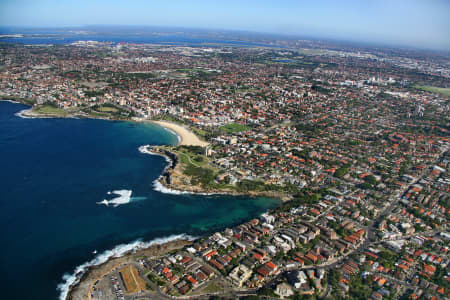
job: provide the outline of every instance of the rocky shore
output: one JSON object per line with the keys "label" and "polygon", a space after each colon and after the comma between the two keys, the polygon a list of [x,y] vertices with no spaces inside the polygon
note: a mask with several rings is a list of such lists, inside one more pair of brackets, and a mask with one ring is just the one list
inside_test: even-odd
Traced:
{"label": "rocky shore", "polygon": [[[18,116],[25,118],[87,118],[91,119],[112,120],[117,120],[126,121],[129,119],[118,119],[107,117],[103,117],[91,115],[82,112],[78,112],[70,113],[68,112],[64,114],[59,114],[47,113],[39,112],[33,109],[33,107],[29,107],[31,108],[25,109],[17,113]],[[24,103],[19,101],[17,102],[22,104],[29,105],[28,103]]]}
{"label": "rocky shore", "polygon": [[206,194],[218,194],[241,195],[245,195],[253,197],[262,196],[281,199],[284,202],[291,200],[293,196],[277,191],[257,191],[239,192],[235,190],[223,188],[224,189],[208,188],[198,185],[191,184],[191,178],[184,174],[182,165],[179,163],[180,159],[176,154],[162,147],[156,146],[150,148],[152,153],[164,156],[169,163],[158,180],[160,184],[169,190],[177,191],[181,193]]}
{"label": "rocky shore", "polygon": [[104,263],[102,264],[89,267],[87,271],[83,274],[78,283],[77,283],[70,287],[66,299],[75,300],[86,300],[92,286],[95,282],[115,269],[121,266],[136,260],[137,257],[145,256],[148,257],[154,257],[161,256],[171,251],[180,249],[188,245],[192,244],[192,241],[186,240],[176,240],[160,244],[156,244],[144,249],[133,251],[126,253],[122,256],[109,259]]}

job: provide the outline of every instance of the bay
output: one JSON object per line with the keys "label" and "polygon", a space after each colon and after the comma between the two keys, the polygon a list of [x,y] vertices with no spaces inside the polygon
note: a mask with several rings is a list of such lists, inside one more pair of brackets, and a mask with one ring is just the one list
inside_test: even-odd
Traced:
{"label": "bay", "polygon": [[[56,288],[62,281],[63,274],[72,272],[79,265],[94,258],[93,250],[97,250],[99,254],[121,243],[130,243],[138,239],[146,241],[184,233],[195,236],[199,236],[234,225],[259,215],[268,209],[279,205],[279,200],[273,199],[218,195],[209,196],[164,194],[154,190],[153,183],[167,164],[162,157],[139,153],[138,147],[145,144],[159,145],[177,143],[177,137],[161,127],[153,124],[84,119],[41,118],[27,119],[18,117],[15,113],[28,107],[24,105],[0,101],[0,232],[2,240],[0,259],[0,286],[3,299],[57,299],[59,294]],[[116,207],[100,205],[96,202],[115,197],[109,191],[132,190],[131,202]]]}

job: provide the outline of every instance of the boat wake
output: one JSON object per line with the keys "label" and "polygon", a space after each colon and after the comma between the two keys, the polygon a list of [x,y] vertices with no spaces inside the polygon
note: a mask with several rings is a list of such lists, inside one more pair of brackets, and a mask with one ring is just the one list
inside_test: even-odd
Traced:
{"label": "boat wake", "polygon": [[86,272],[90,267],[99,265],[104,263],[110,259],[123,256],[131,251],[136,250],[144,249],[154,245],[159,245],[178,240],[194,240],[197,238],[186,234],[180,234],[161,238],[157,238],[148,242],[144,242],[140,239],[128,244],[121,244],[94,257],[95,258],[75,268],[74,272],[70,274],[68,273],[64,274],[62,278],[63,282],[57,285],[57,289],[59,292],[59,300],[66,300],[70,289],[70,288],[78,283]]}

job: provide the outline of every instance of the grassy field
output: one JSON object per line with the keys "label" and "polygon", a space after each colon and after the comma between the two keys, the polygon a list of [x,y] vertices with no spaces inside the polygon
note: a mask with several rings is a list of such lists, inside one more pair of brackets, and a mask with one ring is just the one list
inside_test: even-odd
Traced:
{"label": "grassy field", "polygon": [[135,266],[129,265],[118,271],[121,273],[124,283],[127,292],[132,294],[141,291],[145,290],[146,286],[146,285],[143,279],[139,276],[138,271]]}
{"label": "grassy field", "polygon": [[96,107],[96,111],[103,112],[111,113],[115,113],[119,111],[117,108],[108,106],[101,106],[97,108]]}
{"label": "grassy field", "polygon": [[224,291],[224,288],[219,284],[215,281],[211,281],[207,286],[199,290],[197,290],[188,294],[193,296],[196,295],[208,294],[222,292]]}
{"label": "grassy field", "polygon": [[415,86],[414,88],[425,91],[429,92],[434,93],[440,94],[445,96],[450,97],[450,88],[444,88],[429,86]]}
{"label": "grassy field", "polygon": [[112,105],[106,104],[104,105],[96,105],[91,107],[85,108],[82,111],[87,114],[93,117],[111,118],[118,119],[126,119],[130,117],[130,113],[126,110],[121,108],[122,107],[116,107]]}
{"label": "grassy field", "polygon": [[172,147],[171,146],[170,151],[174,153],[178,156],[181,168],[183,174],[191,178],[191,183],[194,185],[199,185],[211,187],[211,185],[214,185],[215,176],[217,175],[218,171],[210,162],[208,158],[203,153],[203,149],[199,146],[190,146],[182,145],[184,146]]}
{"label": "grassy field", "polygon": [[208,132],[204,130],[193,127],[190,129],[197,135],[203,138],[205,138],[207,136]]}
{"label": "grassy field", "polygon": [[202,154],[191,152],[188,148],[182,147],[177,147],[174,152],[178,153],[179,154],[182,165],[185,166],[192,165],[196,167],[202,167],[211,168],[213,167],[209,165],[209,161],[207,157]]}
{"label": "grassy field", "polygon": [[251,129],[248,126],[237,123],[232,123],[220,127],[220,129],[226,131],[227,133],[231,133],[245,131]]}
{"label": "grassy field", "polygon": [[35,108],[35,111],[39,113],[46,114],[56,115],[60,115],[62,116],[67,115],[67,112],[64,110],[53,106],[47,105],[43,105]]}
{"label": "grassy field", "polygon": [[159,286],[161,286],[165,285],[165,282],[157,276],[151,273],[149,273],[148,275],[147,273],[147,278],[151,281]]}

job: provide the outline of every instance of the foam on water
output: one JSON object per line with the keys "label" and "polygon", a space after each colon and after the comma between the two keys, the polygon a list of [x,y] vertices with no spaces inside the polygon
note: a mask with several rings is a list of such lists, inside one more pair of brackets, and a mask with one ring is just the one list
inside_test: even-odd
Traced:
{"label": "foam on water", "polygon": [[22,110],[14,114],[15,116],[25,119],[32,119],[37,118],[37,117],[26,115],[26,112],[30,110],[31,109],[26,109]]}
{"label": "foam on water", "polygon": [[119,195],[119,196],[110,200],[103,199],[105,200],[98,202],[96,203],[100,205],[102,205],[103,204],[107,206],[111,205],[114,207],[116,207],[120,205],[129,203],[131,199],[132,190],[114,190],[116,191],[108,192],[108,194],[114,194]]}
{"label": "foam on water", "polygon": [[177,137],[178,143],[179,145],[181,142],[181,136],[173,130],[169,128],[162,126],[165,130],[171,133]]}
{"label": "foam on water", "polygon": [[63,283],[58,284],[57,289],[60,293],[59,298],[61,300],[66,300],[71,287],[79,283],[82,277],[90,267],[99,265],[104,263],[110,259],[123,256],[131,251],[144,249],[154,245],[158,245],[178,240],[193,240],[197,238],[186,234],[180,234],[161,238],[157,238],[148,242],[144,242],[140,239],[128,244],[121,244],[94,257],[95,258],[75,268],[72,274],[67,273],[62,276]]}
{"label": "foam on water", "polygon": [[180,191],[171,189],[164,186],[159,180],[160,179],[156,179],[153,183],[154,190],[165,194],[181,195],[182,194],[189,194],[189,192],[185,191]]}
{"label": "foam on water", "polygon": [[181,191],[168,188],[163,185],[160,181],[159,181],[160,177],[153,182],[153,186],[154,190],[165,194],[182,195],[182,194],[199,195],[207,196],[210,195],[219,195],[219,193],[200,193],[188,191]]}
{"label": "foam on water", "polygon": [[139,152],[144,153],[142,154],[147,154],[159,156],[163,157],[168,163],[172,163],[172,162],[169,157],[168,157],[165,155],[159,153],[153,152],[149,150],[150,145],[143,145],[138,148]]}
{"label": "foam on water", "polygon": [[[182,191],[171,189],[166,187],[160,182],[161,176],[159,178],[154,181],[153,182],[153,186],[154,190],[165,194],[181,195],[182,194],[204,195],[213,195],[218,193],[198,193],[187,191]],[[141,153],[160,156],[164,157],[166,161],[170,164],[172,164],[172,160],[168,157],[165,155],[158,153],[153,152],[149,150],[150,145],[143,145],[138,148],[138,149]],[[169,164],[166,168],[166,170],[169,166]]]}
{"label": "foam on water", "polygon": [[20,102],[12,100],[7,99],[4,99],[0,100],[1,101],[9,102],[12,103],[16,104],[20,104]]}

